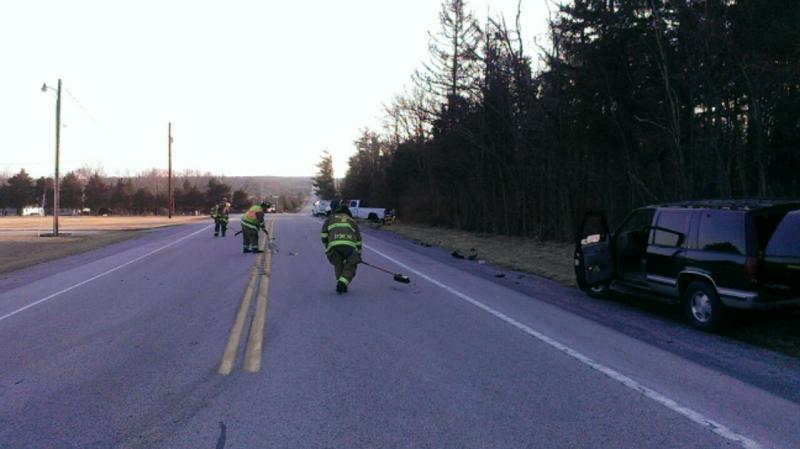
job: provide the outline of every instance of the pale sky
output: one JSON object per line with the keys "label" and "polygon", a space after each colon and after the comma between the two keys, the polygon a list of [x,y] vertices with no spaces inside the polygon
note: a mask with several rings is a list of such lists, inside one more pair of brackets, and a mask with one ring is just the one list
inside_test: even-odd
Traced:
{"label": "pale sky", "polygon": [[[1,0],[0,13],[0,172],[17,172],[22,166],[35,176],[53,175],[55,93],[39,91],[43,82],[55,86],[58,78],[63,78],[62,123],[62,173],[86,165],[103,168],[108,175],[131,173],[154,167],[166,168],[167,122],[173,121],[174,170],[194,169],[227,175],[312,176],[315,163],[324,148],[334,155],[336,176],[343,176],[361,128],[380,129],[382,105],[410,84],[411,73],[428,59],[428,31],[438,30],[439,0],[175,1],[71,1]],[[534,38],[545,36],[548,0],[523,0],[523,29],[529,54],[535,52]],[[517,0],[470,0],[469,5],[481,19],[488,11],[505,13],[508,23],[513,24]]]}

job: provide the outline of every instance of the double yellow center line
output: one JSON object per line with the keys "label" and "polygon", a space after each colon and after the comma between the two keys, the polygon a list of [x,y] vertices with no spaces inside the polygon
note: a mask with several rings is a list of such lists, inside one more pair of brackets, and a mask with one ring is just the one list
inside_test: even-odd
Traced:
{"label": "double yellow center line", "polygon": [[[222,375],[229,375],[233,369],[241,337],[249,312],[256,286],[258,286],[255,311],[252,321],[244,355],[244,370],[250,372],[259,372],[261,367],[264,329],[266,318],[269,283],[271,268],[271,251],[266,240],[264,244],[264,253],[258,254],[248,279],[248,283],[241,301],[218,371]],[[274,237],[274,219],[268,223],[269,236]]]}

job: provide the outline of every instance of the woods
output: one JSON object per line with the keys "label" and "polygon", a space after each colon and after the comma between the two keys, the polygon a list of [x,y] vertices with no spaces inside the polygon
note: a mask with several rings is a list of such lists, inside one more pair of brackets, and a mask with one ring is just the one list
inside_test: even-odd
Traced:
{"label": "woods", "polygon": [[529,49],[523,39],[519,14],[510,26],[504,16],[477,20],[463,0],[445,0],[440,17],[441,29],[431,35],[431,59],[412,75],[412,87],[386,105],[384,130],[365,130],[358,140],[342,190],[344,196],[364,198],[395,209],[406,220],[484,232],[552,239],[570,239],[578,221],[586,210],[605,210],[614,223],[636,206],[673,200],[726,197],[800,197],[800,26],[800,4],[792,0],[664,1],[574,0],[552,13],[547,46]]}
{"label": "woods", "polygon": [[[166,215],[168,206],[167,177],[163,170],[153,169],[135,176],[119,177],[108,177],[99,170],[82,168],[65,174],[60,183],[60,203],[63,213],[75,213],[127,215]],[[173,193],[175,212],[179,214],[204,214],[223,197],[227,197],[234,211],[244,211],[256,200],[264,199],[275,204],[279,211],[294,212],[303,206],[311,185],[307,178],[247,177],[220,177],[188,171],[174,179]],[[12,213],[20,213],[24,207],[34,206],[43,207],[48,214],[52,214],[53,180],[49,177],[32,178],[24,169],[12,176],[0,176],[0,209],[10,208]]]}

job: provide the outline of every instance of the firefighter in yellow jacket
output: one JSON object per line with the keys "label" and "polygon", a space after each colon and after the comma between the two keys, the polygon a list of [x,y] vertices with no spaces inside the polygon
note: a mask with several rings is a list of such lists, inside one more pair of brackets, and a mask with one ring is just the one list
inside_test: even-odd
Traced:
{"label": "firefighter in yellow jacket", "polygon": [[358,225],[352,217],[348,206],[340,205],[323,224],[321,236],[328,260],[334,267],[337,281],[336,288],[337,293],[345,293],[356,274],[357,266],[361,260],[362,240]]}
{"label": "firefighter in yellow jacket", "polygon": [[[258,234],[260,229],[267,233],[264,223],[264,214],[271,206],[268,202],[263,202],[253,206],[241,217],[241,224],[243,236],[243,253],[259,253],[263,252],[259,247],[259,243]],[[266,238],[269,238],[268,233]]]}

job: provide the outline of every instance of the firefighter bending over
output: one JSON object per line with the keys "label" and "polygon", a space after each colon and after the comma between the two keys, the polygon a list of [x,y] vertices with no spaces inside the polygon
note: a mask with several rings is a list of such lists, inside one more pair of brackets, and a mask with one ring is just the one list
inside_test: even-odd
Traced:
{"label": "firefighter bending over", "polygon": [[321,234],[322,242],[326,249],[326,255],[329,261],[334,267],[337,281],[336,290],[339,294],[347,292],[349,286],[356,274],[357,266],[361,260],[362,240],[358,225],[353,218],[348,207],[340,204],[323,225]]}
{"label": "firefighter bending over", "polygon": [[242,216],[241,223],[243,238],[243,253],[259,253],[263,252],[258,245],[259,230],[262,230],[266,233],[264,222],[264,212],[269,209],[270,204],[266,202],[262,202],[253,206]]}

